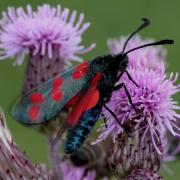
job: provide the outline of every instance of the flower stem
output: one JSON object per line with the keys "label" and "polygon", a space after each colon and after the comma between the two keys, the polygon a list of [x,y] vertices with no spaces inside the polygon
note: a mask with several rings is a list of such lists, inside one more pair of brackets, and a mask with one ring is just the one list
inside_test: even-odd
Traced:
{"label": "flower stem", "polygon": [[53,178],[51,179],[56,180],[63,180],[63,177],[60,165],[61,165],[61,160],[60,153],[61,141],[60,143],[61,138],[64,133],[64,130],[61,131],[61,135],[59,136],[58,140],[54,141],[54,138],[49,138],[49,147],[50,159],[52,167],[53,174],[52,176]]}

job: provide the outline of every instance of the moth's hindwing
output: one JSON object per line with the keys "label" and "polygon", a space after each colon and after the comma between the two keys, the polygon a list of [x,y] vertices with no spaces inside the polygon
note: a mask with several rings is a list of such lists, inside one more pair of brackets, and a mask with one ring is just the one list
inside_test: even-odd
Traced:
{"label": "moth's hindwing", "polygon": [[65,153],[69,154],[73,153],[81,146],[88,135],[94,126],[99,117],[101,113],[103,104],[103,101],[104,100],[100,99],[97,105],[91,109],[85,112],[82,116],[79,121],[73,128],[69,129],[67,135],[66,140],[64,145],[64,149]]}
{"label": "moth's hindwing", "polygon": [[86,86],[87,82],[86,78],[86,74],[89,64],[88,62],[85,62],[58,75],[54,78],[44,83],[38,87],[34,89],[25,96],[17,100],[12,109],[12,114],[14,118],[23,123],[28,124],[37,124],[51,119],[57,115],[72,97],[73,97]]}

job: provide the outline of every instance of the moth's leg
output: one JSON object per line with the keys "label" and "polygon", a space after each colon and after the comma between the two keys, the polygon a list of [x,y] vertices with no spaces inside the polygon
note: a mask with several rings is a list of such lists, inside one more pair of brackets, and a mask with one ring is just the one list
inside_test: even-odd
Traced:
{"label": "moth's leg", "polygon": [[138,88],[139,86],[132,78],[128,71],[127,70],[125,71],[130,81],[132,81]]}
{"label": "moth's leg", "polygon": [[125,71],[123,71],[118,75],[117,80],[117,81],[121,78]]}
{"label": "moth's leg", "polygon": [[121,83],[113,87],[113,90],[116,91],[120,89],[124,86],[124,83]]}
{"label": "moth's leg", "polygon": [[122,88],[123,87],[125,91],[129,101],[134,110],[137,112],[137,111],[134,105],[133,104],[130,94],[124,83],[121,83],[121,84],[114,86],[114,90],[118,90]]}
{"label": "moth's leg", "polygon": [[61,142],[62,142],[61,140],[62,136],[67,128],[65,125],[64,126],[60,128],[55,138],[53,140],[53,137],[49,139],[49,149],[50,157],[52,168],[52,179],[63,180],[63,175],[61,174],[63,174],[59,168],[59,164],[61,164],[61,159],[60,155],[59,150],[61,147]]}
{"label": "moth's leg", "polygon": [[123,71],[122,71],[117,78],[118,81],[122,76],[124,73],[125,71],[130,81],[132,81],[138,88],[139,86],[133,79],[127,70]]}
{"label": "moth's leg", "polygon": [[120,126],[121,126],[121,125],[118,119],[112,110],[105,105],[107,104],[104,104],[105,109],[111,114]]}
{"label": "moth's leg", "polygon": [[64,133],[68,128],[69,127],[65,124],[61,127],[60,127],[56,135],[52,141],[52,146],[53,146],[57,143],[59,142],[57,141],[60,141]]}

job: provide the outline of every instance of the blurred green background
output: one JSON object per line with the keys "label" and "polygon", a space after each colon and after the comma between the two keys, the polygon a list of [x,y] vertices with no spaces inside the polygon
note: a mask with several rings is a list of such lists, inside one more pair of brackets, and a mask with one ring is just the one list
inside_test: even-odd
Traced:
{"label": "blurred green background", "polygon": [[[172,71],[179,72],[180,60],[180,6],[180,0],[169,1],[161,0],[156,1],[138,0],[134,1],[130,0],[76,0],[27,0],[2,0],[0,4],[0,10],[1,12],[5,10],[10,6],[25,6],[30,3],[35,9],[37,5],[40,5],[46,3],[53,5],[61,4],[63,7],[67,7],[73,10],[74,9],[85,13],[85,21],[91,22],[91,26],[85,34],[84,37],[84,44],[87,45],[92,42],[96,42],[97,46],[92,52],[84,56],[85,60],[95,56],[107,53],[107,49],[106,42],[108,37],[118,37],[121,35],[126,35],[133,31],[141,21],[141,18],[148,17],[151,21],[151,26],[140,34],[144,37],[152,37],[156,39],[171,38],[175,40],[175,45],[167,47],[168,51],[168,59],[169,63],[168,72]],[[20,125],[10,117],[10,107],[20,92],[22,83],[23,76],[26,64],[25,63],[21,66],[12,66],[12,60],[0,61],[0,105],[5,112],[8,125],[16,142],[21,148],[26,150],[27,154],[32,158],[35,163],[40,162],[48,163],[48,152],[46,139],[31,129],[28,129]],[[169,168],[173,171],[173,174],[169,174],[163,171],[162,174],[165,180],[167,179],[180,180],[180,161],[176,161],[168,164]],[[176,96],[177,100],[179,101],[180,97]]]}

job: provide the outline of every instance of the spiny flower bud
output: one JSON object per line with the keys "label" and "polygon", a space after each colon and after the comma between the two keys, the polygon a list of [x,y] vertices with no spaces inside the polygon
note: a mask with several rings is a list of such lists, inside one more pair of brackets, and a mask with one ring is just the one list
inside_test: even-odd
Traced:
{"label": "spiny flower bud", "polygon": [[[147,135],[145,139],[143,140],[143,144],[140,138],[142,136],[135,133],[129,132],[124,132],[123,134],[119,135],[117,139],[116,140],[108,159],[110,165],[115,174],[121,177],[125,177],[128,174],[134,169],[140,168],[145,169],[143,168],[148,169],[156,173],[159,169],[161,164],[162,156],[158,154],[152,142],[151,141],[150,136]],[[161,144],[159,144],[158,148],[162,150]]]}
{"label": "spiny flower bud", "polygon": [[0,112],[0,178],[8,180],[13,179],[20,179],[27,180],[34,179],[43,180],[47,180],[50,178],[51,174],[46,168],[44,165],[34,165],[29,158],[26,157],[25,153],[20,150],[14,142],[6,125],[5,118],[3,113],[1,109]]}

